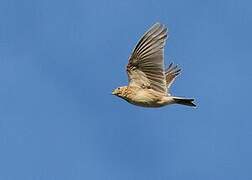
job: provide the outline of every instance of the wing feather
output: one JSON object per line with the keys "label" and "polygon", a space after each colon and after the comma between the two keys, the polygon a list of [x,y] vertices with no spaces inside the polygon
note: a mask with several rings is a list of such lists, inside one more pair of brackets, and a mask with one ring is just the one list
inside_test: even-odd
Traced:
{"label": "wing feather", "polygon": [[181,70],[181,68],[180,70],[176,64],[174,67],[172,62],[168,67],[165,72],[166,80],[167,88],[169,92],[169,89],[172,84],[177,76],[180,74]]}
{"label": "wing feather", "polygon": [[161,23],[157,23],[151,27],[143,36],[137,44],[130,58],[129,57],[129,62],[127,66],[127,70],[129,81],[129,86],[138,86],[144,88],[150,88],[161,93],[165,94],[167,93],[166,80],[164,68],[164,48],[167,36],[167,29]]}

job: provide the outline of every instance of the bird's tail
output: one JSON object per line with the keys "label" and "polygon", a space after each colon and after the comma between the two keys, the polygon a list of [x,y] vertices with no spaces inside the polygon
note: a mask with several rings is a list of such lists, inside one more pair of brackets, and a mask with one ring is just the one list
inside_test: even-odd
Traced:
{"label": "bird's tail", "polygon": [[175,102],[175,103],[188,106],[196,107],[197,106],[193,103],[194,99],[190,99],[179,97],[173,97],[173,99]]}

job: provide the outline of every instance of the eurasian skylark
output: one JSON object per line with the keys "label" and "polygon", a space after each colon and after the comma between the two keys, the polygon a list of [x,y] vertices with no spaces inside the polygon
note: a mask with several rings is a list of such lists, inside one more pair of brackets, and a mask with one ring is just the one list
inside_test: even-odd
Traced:
{"label": "eurasian skylark", "polygon": [[165,71],[164,66],[164,48],[167,37],[167,28],[163,25],[159,23],[156,23],[145,33],[136,46],[132,54],[129,59],[129,62],[127,66],[127,71],[129,83],[128,86],[119,87],[113,90],[112,94],[124,99],[130,103],[138,106],[149,107],[160,107],[171,104],[180,104],[190,106],[197,106],[193,103],[194,99],[190,99],[179,97],[172,96],[169,91],[170,86],[171,86],[175,79],[180,73],[181,69],[179,69],[171,63]]}

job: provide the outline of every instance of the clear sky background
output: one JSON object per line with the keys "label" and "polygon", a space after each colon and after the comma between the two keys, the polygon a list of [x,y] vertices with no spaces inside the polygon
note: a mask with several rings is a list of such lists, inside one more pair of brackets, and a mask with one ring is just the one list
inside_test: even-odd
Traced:
{"label": "clear sky background", "polygon": [[[27,0],[1,0],[0,6],[0,180],[208,180],[252,180],[252,103],[251,95],[252,87],[252,35],[252,2],[248,0],[190,0],[142,0],[138,1],[134,0],[89,0],[45,0],[41,1]],[[172,94],[196,98],[197,109],[176,105],[155,109],[148,109],[134,106],[109,94],[115,87],[128,84],[125,69],[130,53],[140,37],[155,22],[164,23],[169,29],[170,35],[165,50],[165,62],[167,66],[172,60],[184,70],[172,87]]]}

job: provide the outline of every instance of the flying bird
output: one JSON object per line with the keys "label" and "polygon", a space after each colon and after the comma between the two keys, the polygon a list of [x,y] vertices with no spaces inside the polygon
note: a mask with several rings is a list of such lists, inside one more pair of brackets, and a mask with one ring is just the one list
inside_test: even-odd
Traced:
{"label": "flying bird", "polygon": [[117,96],[125,100],[130,103],[138,106],[147,107],[160,107],[171,104],[178,104],[195,107],[196,105],[193,103],[194,99],[190,98],[177,97],[171,95],[169,90],[176,77],[180,74],[181,69],[171,63],[166,70],[164,67],[164,48],[167,37],[167,28],[163,25],[159,23],[156,23],[145,33],[135,47],[130,57],[126,70],[127,71],[129,84],[126,86],[119,87],[113,90],[112,94]]}

